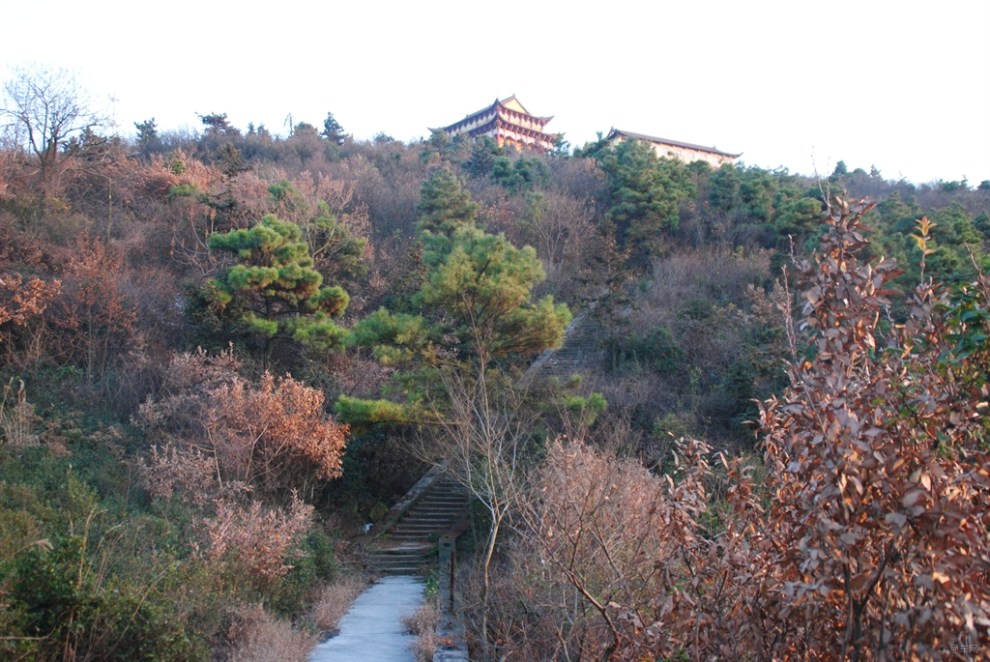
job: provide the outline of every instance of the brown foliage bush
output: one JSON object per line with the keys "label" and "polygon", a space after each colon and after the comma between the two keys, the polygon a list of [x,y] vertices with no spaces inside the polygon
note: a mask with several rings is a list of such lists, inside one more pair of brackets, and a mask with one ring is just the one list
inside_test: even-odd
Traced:
{"label": "brown foliage bush", "polygon": [[[6,324],[13,326],[23,326],[32,319],[41,315],[54,297],[58,294],[61,284],[58,280],[47,282],[37,278],[31,278],[26,283],[20,274],[12,273],[0,273],[0,327]],[[0,335],[0,342],[4,337]]]}
{"label": "brown foliage bush", "polygon": [[[48,306],[58,295],[61,288],[61,280],[46,281],[38,278],[31,278],[25,282],[21,274],[0,272],[0,353],[0,358],[4,363],[19,364],[32,363],[44,354],[41,343],[44,334],[40,320]],[[4,238],[0,231],[0,243]]]}
{"label": "brown foliage bush", "polygon": [[438,645],[436,630],[440,619],[439,610],[435,600],[427,600],[427,602],[411,615],[403,617],[402,622],[408,632],[418,637],[412,645],[413,653],[417,662],[432,662]]}
{"label": "brown foliage bush", "polygon": [[138,461],[138,468],[143,486],[153,498],[168,501],[178,492],[183,500],[202,507],[216,491],[215,461],[199,448],[178,448],[169,443],[165,445],[152,447],[147,458]]}
{"label": "brown foliage bush", "polygon": [[[136,421],[162,445],[172,445],[172,450],[160,448],[145,465],[144,472],[162,495],[170,494],[175,485],[199,486],[204,456],[213,462],[215,482],[211,487],[221,491],[232,484],[246,485],[263,494],[285,493],[291,489],[312,489],[316,483],[340,476],[347,427],[336,423],[324,412],[324,394],[287,376],[279,380],[266,372],[256,385],[239,376],[236,371],[238,364],[231,351],[212,357],[200,352],[175,355],[157,398],[150,398],[140,407]],[[174,473],[171,477],[158,476],[154,467]]]}
{"label": "brown foliage bush", "polygon": [[293,566],[286,561],[291,549],[309,528],[314,507],[301,502],[294,493],[288,509],[265,509],[259,501],[252,501],[247,507],[221,498],[215,503],[216,515],[203,521],[207,541],[206,556],[213,561],[226,560],[239,570],[246,570],[254,583],[262,586],[286,574]]}
{"label": "brown foliage bush", "polygon": [[122,349],[132,346],[137,333],[135,312],[123,296],[121,288],[121,276],[124,266],[124,256],[111,245],[84,233],[77,238],[73,250],[67,253],[63,268],[63,286],[47,312],[49,323],[57,335],[49,341],[51,354],[58,359],[82,366],[88,379],[92,382],[105,374],[122,354]]}
{"label": "brown foliage bush", "polygon": [[204,423],[220,463],[228,468],[234,476],[270,492],[292,485],[305,486],[307,479],[328,480],[339,477],[347,427],[335,424],[325,413],[323,393],[298,382],[287,376],[278,381],[267,371],[256,386],[239,379],[212,392]]}
{"label": "brown foliage bush", "polygon": [[651,659],[680,656],[692,659],[966,659],[990,649],[990,460],[987,453],[988,349],[982,339],[990,328],[990,290],[984,280],[952,295],[924,282],[911,297],[906,321],[891,325],[884,313],[892,293],[885,284],[897,274],[892,262],[860,263],[855,255],[865,244],[861,219],[870,205],[836,203],[817,257],[802,267],[807,281],[803,324],[813,343],[813,355],[790,366],[790,388],[761,406],[767,476],[756,485],[741,460],[725,461],[716,473],[706,463],[707,448],[699,442],[680,442],[675,475],[658,477],[580,444],[553,444],[535,489],[525,531],[507,557],[508,572],[497,585],[492,631],[504,653],[535,659]]}
{"label": "brown foliage bush", "polygon": [[[804,322],[815,335],[815,357],[790,367],[791,386],[782,398],[767,401],[761,414],[773,491],[767,521],[768,593],[781,603],[781,614],[800,624],[774,652],[809,658],[931,658],[990,645],[990,458],[987,453],[985,417],[988,395],[985,377],[977,388],[963,388],[971,372],[987,374],[986,361],[960,354],[948,326],[954,304],[927,281],[910,298],[909,319],[883,333],[882,313],[892,293],[884,287],[896,274],[893,263],[859,264],[855,254],[866,245],[860,219],[872,205],[837,206],[814,264],[803,265],[813,284],[804,294]],[[990,304],[984,288],[982,306]]]}
{"label": "brown foliage bush", "polygon": [[705,556],[708,546],[700,520],[707,507],[708,447],[700,441],[679,444],[679,467],[674,476],[656,477],[635,460],[592,449],[583,443],[557,441],[549,447],[547,459],[534,485],[534,502],[523,514],[529,536],[522,538],[507,560],[514,581],[502,581],[495,587],[496,640],[508,651],[529,659],[609,659],[613,654],[629,660],[641,655],[667,655],[675,653],[684,645],[695,616],[694,569]]}

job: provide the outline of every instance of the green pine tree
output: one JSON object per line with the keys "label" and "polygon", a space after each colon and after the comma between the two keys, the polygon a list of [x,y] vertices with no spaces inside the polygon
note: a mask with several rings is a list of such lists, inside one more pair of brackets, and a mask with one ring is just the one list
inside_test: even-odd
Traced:
{"label": "green pine tree", "polygon": [[234,256],[236,262],[208,283],[206,298],[229,324],[232,333],[247,335],[260,343],[267,363],[274,341],[290,339],[309,346],[327,349],[340,347],[346,332],[330,319],[343,313],[349,301],[347,293],[339,287],[325,287],[321,273],[317,271],[298,227],[269,214],[253,227],[215,234],[209,238],[209,248]]}
{"label": "green pine tree", "polygon": [[633,249],[633,257],[641,261],[662,251],[663,245],[671,233],[677,230],[680,222],[680,207],[683,202],[696,197],[696,190],[687,166],[676,160],[658,158],[651,147],[638,141],[624,141],[614,148],[600,153],[599,164],[609,177],[610,205],[606,215],[616,226],[621,244]]}
{"label": "green pine tree", "polygon": [[[475,222],[476,205],[454,176],[446,169],[436,171],[423,186],[419,225],[426,271],[419,289],[411,301],[411,313],[395,313],[381,309],[356,325],[350,337],[351,343],[369,348],[382,363],[401,367],[398,383],[406,402],[415,409],[421,402],[442,400],[440,372],[455,371],[464,376],[492,372],[510,375],[543,349],[560,346],[571,315],[565,304],[556,304],[550,296],[533,302],[532,290],[544,277],[543,269],[532,247],[516,248],[504,236],[485,233]],[[378,412],[369,417],[368,403],[344,398],[337,404],[340,417],[356,422],[362,417],[379,418]],[[406,420],[416,418],[407,410]]]}

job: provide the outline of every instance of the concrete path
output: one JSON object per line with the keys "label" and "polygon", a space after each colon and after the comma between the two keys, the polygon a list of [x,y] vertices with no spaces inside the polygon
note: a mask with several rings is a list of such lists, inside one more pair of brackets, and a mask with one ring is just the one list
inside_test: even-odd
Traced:
{"label": "concrete path", "polygon": [[310,655],[310,662],[416,662],[410,646],[417,637],[405,633],[401,618],[411,615],[423,604],[425,586],[423,580],[416,577],[397,575],[383,578],[360,595],[340,622],[340,633],[317,646]]}

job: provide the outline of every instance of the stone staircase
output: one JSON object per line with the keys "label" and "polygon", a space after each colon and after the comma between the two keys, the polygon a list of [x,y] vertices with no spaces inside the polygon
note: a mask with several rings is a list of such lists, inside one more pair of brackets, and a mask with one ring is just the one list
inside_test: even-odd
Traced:
{"label": "stone staircase", "polygon": [[525,386],[543,380],[555,377],[565,382],[572,374],[584,372],[604,361],[604,352],[602,346],[603,331],[601,325],[591,314],[589,309],[578,314],[571,322],[566,330],[563,343],[560,348],[547,350],[534,361],[520,380],[519,385]]}
{"label": "stone staircase", "polygon": [[463,487],[448,477],[441,475],[415,495],[415,499],[394,518],[368,547],[366,557],[370,571],[383,575],[418,574],[426,567],[436,562],[439,537],[451,530],[466,514],[468,502],[467,494]]}

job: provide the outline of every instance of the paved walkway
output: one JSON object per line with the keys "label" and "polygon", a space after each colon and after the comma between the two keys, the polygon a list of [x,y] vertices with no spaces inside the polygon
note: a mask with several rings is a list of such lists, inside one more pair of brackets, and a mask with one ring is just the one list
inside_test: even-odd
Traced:
{"label": "paved walkway", "polygon": [[310,655],[310,662],[416,662],[410,646],[417,637],[406,633],[401,621],[404,616],[412,615],[423,603],[425,586],[421,578],[402,575],[383,577],[360,595],[340,622],[340,633],[317,646]]}

